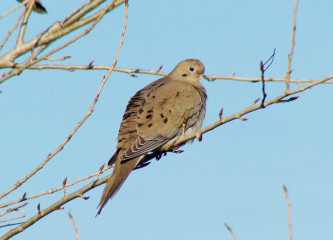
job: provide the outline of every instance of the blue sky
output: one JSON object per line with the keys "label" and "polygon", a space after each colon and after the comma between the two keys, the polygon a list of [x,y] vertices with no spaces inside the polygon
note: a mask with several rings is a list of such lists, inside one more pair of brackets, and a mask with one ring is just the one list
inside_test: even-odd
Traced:
{"label": "blue sky", "polygon": [[[248,121],[234,121],[204,135],[203,142],[186,145],[182,154],[170,154],[146,168],[133,172],[117,195],[104,209],[101,215],[95,219],[96,209],[103,186],[88,192],[89,200],[77,199],[65,205],[65,209],[51,214],[15,238],[18,239],[75,239],[74,231],[67,214],[69,210],[73,214],[81,239],[232,239],[224,224],[231,226],[238,239],[288,239],[286,202],[281,184],[287,185],[292,206],[293,239],[331,239],[333,229],[332,132],[333,111],[332,84],[317,86],[299,95],[299,99],[290,103],[274,105],[247,115]],[[237,76],[260,77],[259,61],[268,59],[276,47],[275,61],[266,73],[266,77],[283,77],[287,67],[287,55],[290,49],[294,0],[264,1],[199,0],[167,1],[130,1],[128,27],[118,61],[118,67],[156,69],[163,64],[163,71],[170,71],[181,59],[198,58],[204,62],[207,74],[229,75],[235,72]],[[87,111],[98,89],[105,71],[95,71],[28,70],[0,85],[0,132],[0,157],[1,161],[0,192],[4,191],[39,164],[49,153],[53,152]],[[144,74],[134,79],[126,74],[113,72],[109,79],[91,116],[59,154],[28,182],[1,202],[18,198],[25,192],[31,195],[60,185],[66,176],[71,181],[97,171],[102,164],[106,163],[115,150],[118,129],[124,109],[130,97],[138,90],[159,77]],[[321,78],[331,74],[333,2],[328,0],[315,1],[302,0],[299,6],[292,78]],[[97,64],[111,64],[119,39],[123,21],[123,5],[104,18],[91,33],[53,57],[72,55],[63,64],[87,64],[92,60]],[[211,82],[202,81],[208,92],[207,112],[204,126],[217,120],[219,110],[223,107],[225,116],[240,111],[261,96],[261,83],[248,83],[225,80]],[[45,15],[32,14],[26,39],[69,14],[81,1],[71,1],[63,5],[56,1],[43,0],[49,13]],[[36,205],[40,202],[42,209],[61,198],[62,192],[31,201],[24,209],[31,216],[36,213]],[[1,40],[20,12],[15,12],[12,16],[0,20]],[[267,83],[268,99],[284,91],[284,83]],[[3,12],[15,5],[16,1],[3,1],[0,5]],[[0,227],[0,235],[10,229]],[[12,37],[8,47],[15,42]]]}

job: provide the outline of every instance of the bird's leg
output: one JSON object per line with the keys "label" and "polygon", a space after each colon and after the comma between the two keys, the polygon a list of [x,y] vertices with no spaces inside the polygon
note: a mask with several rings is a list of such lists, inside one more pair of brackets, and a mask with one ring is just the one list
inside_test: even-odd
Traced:
{"label": "bird's leg", "polygon": [[172,154],[173,153],[179,154],[185,152],[182,150],[172,150]]}
{"label": "bird's leg", "polygon": [[179,146],[175,147],[168,151],[170,152],[179,154],[185,151],[181,150],[178,149],[182,146]]}
{"label": "bird's leg", "polygon": [[182,137],[186,136],[185,135],[186,125],[189,117],[188,116],[184,118],[182,125]]}

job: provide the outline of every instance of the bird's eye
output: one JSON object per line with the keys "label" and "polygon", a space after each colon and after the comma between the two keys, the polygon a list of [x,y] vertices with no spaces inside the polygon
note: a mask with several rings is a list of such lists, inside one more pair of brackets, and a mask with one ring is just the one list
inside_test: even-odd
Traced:
{"label": "bird's eye", "polygon": [[195,70],[195,68],[193,67],[189,67],[189,70],[192,72],[196,71]]}

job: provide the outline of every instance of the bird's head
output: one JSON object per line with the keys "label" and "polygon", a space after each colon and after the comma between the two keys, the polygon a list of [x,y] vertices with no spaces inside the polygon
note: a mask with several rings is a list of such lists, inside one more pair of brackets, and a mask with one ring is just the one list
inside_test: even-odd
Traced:
{"label": "bird's head", "polygon": [[204,64],[199,60],[195,59],[186,59],[177,64],[177,65],[172,71],[169,75],[170,77],[174,79],[194,81],[198,81],[205,70]]}

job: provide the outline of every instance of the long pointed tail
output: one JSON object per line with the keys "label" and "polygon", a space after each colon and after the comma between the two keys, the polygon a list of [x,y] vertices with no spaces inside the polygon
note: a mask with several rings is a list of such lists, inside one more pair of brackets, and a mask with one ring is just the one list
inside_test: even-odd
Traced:
{"label": "long pointed tail", "polygon": [[136,166],[140,159],[140,157],[139,157],[122,164],[119,162],[117,162],[115,167],[111,175],[107,181],[107,182],[102,194],[99,205],[99,209],[96,216],[100,214],[103,208],[109,200],[113,198],[120,188],[130,173]]}

